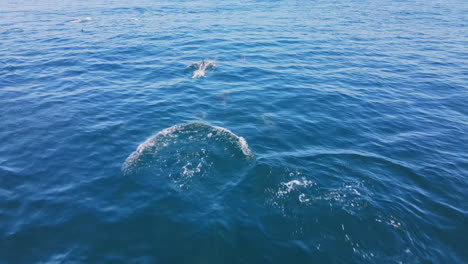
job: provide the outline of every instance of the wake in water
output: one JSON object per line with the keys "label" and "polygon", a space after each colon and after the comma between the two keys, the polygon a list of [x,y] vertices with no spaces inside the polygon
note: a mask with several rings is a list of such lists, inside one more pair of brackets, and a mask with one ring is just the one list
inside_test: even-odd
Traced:
{"label": "wake in water", "polygon": [[207,149],[214,142],[221,142],[225,151],[230,150],[233,148],[237,148],[246,157],[252,157],[253,155],[246,141],[243,137],[238,136],[229,130],[221,127],[213,126],[201,123],[189,123],[191,124],[178,125],[164,129],[138,146],[137,150],[132,153],[126,160],[122,168],[123,172],[135,166],[141,161],[142,156],[150,152],[152,156],[157,155],[164,150],[174,145],[193,145],[194,143],[201,142],[206,145]]}
{"label": "wake in water", "polygon": [[206,195],[222,189],[231,182],[238,180],[239,173],[248,167],[253,156],[245,139],[224,128],[200,123],[190,123],[166,128],[144,142],[128,157],[122,167],[124,175],[131,175],[138,181],[143,181],[145,185],[157,185],[157,189],[166,186],[173,186],[180,190],[190,190],[198,195]]}
{"label": "wake in water", "polygon": [[194,78],[204,77],[207,69],[215,68],[216,67],[215,62],[214,60],[204,60],[201,62],[194,63],[190,66],[198,69],[193,72],[192,78],[196,79]]}

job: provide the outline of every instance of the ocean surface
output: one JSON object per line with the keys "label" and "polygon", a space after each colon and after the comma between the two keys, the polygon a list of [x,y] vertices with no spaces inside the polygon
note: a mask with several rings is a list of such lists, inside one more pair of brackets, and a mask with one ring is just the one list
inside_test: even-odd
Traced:
{"label": "ocean surface", "polygon": [[[196,1],[69,1],[27,1],[6,0],[0,1],[0,263],[247,263],[468,263],[468,2],[464,0],[400,0],[264,1],[260,0]],[[213,61],[216,66],[207,68],[205,76],[191,78],[202,61]]]}

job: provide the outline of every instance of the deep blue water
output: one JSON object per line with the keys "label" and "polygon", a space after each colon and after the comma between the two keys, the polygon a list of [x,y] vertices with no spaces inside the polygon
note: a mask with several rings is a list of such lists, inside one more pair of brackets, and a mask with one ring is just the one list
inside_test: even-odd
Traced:
{"label": "deep blue water", "polygon": [[[402,263],[468,263],[468,4],[465,0],[403,1],[378,0],[294,1],[145,1],[0,1],[0,263]],[[192,79],[193,63],[212,58],[217,66],[207,70],[205,78]]]}

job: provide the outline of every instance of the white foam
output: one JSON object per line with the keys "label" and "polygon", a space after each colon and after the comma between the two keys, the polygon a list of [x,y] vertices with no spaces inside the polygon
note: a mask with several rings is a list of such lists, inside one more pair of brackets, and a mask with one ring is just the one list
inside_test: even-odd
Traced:
{"label": "white foam", "polygon": [[310,201],[310,199],[305,197],[307,196],[303,193],[301,194],[300,194],[298,198],[301,203],[306,203]]}
{"label": "white foam", "polygon": [[[286,195],[287,194],[294,190],[296,186],[300,186],[305,187],[313,185],[313,182],[304,178],[300,179],[302,180],[292,180],[288,182],[284,183],[280,183],[286,188],[278,191],[277,194],[280,196]],[[304,196],[301,198],[305,198]]]}
{"label": "white foam", "polygon": [[247,141],[242,137],[238,136],[231,131],[225,128],[216,126],[214,126],[212,127],[220,131],[227,133],[231,136],[237,139],[237,144],[238,146],[242,151],[245,156],[252,157],[253,155],[250,149],[249,148]]}
{"label": "white foam", "polygon": [[182,175],[189,177],[193,177],[193,176],[201,171],[203,159],[198,163],[198,164],[195,168],[191,162],[187,162],[182,168]]}

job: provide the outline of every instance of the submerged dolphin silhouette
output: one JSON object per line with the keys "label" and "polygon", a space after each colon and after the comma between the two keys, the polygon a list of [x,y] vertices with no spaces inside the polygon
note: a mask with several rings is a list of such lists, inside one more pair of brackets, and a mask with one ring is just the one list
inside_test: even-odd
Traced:
{"label": "submerged dolphin silhouette", "polygon": [[197,78],[205,76],[205,73],[206,69],[216,67],[216,66],[212,60],[206,60],[208,61],[203,60],[202,62],[194,63],[193,65],[197,67],[198,69],[193,72],[192,78]]}

